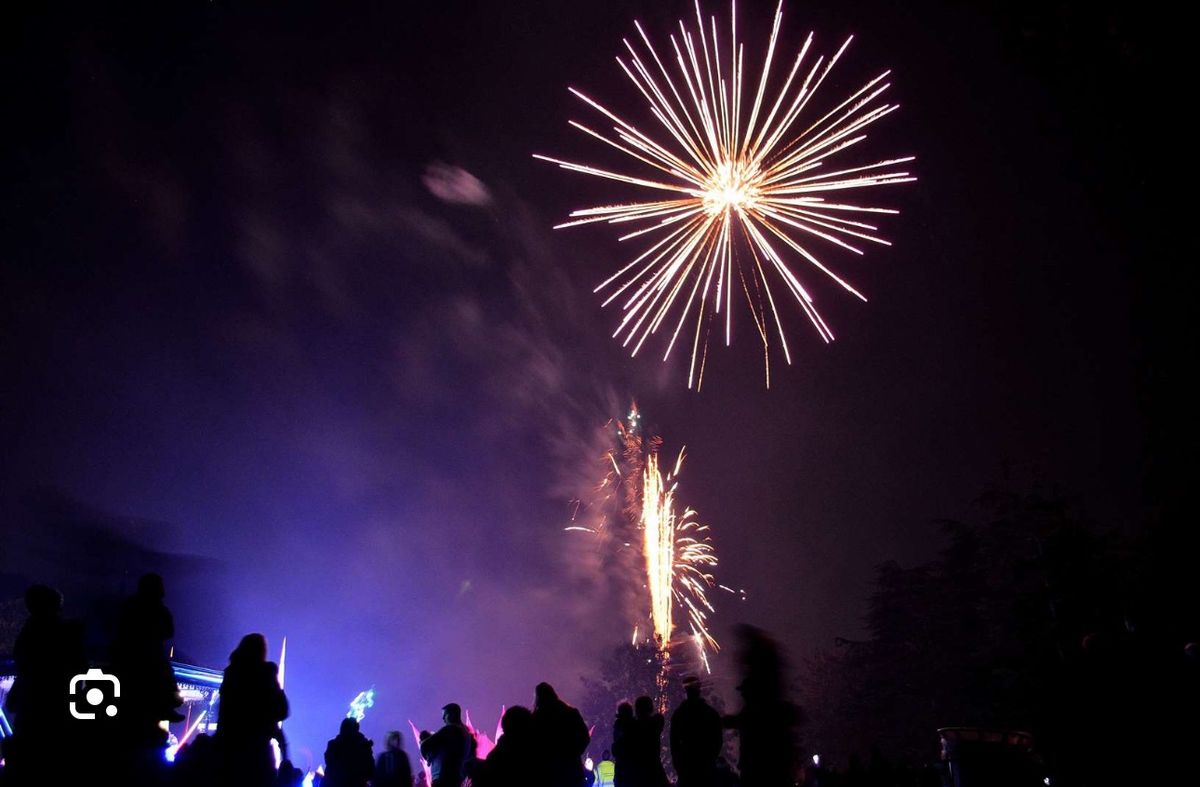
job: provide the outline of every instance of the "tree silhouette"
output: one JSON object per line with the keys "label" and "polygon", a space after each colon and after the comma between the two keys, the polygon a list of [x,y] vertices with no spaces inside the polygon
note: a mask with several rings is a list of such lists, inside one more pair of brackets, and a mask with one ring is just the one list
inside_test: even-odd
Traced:
{"label": "tree silhouette", "polygon": [[612,726],[617,705],[623,701],[633,702],[637,697],[643,695],[654,696],[656,692],[656,681],[659,671],[658,655],[652,646],[639,647],[631,644],[624,644],[613,649],[601,666],[598,677],[582,676],[584,699],[580,709],[589,725],[595,725],[590,750],[594,756],[606,749],[611,750],[612,742]]}
{"label": "tree silhouette", "polygon": [[943,521],[946,545],[937,560],[907,569],[891,561],[877,567],[866,619],[869,637],[862,642],[843,641],[809,661],[800,685],[810,716],[809,740],[830,762],[874,750],[892,761],[928,762],[937,758],[937,727],[982,726],[1032,731],[1047,755],[1069,771],[1071,758],[1103,761],[1102,745],[1151,713],[1152,698],[1171,693],[1154,675],[1167,675],[1181,657],[1185,639],[1135,633],[1147,601],[1139,566],[1159,564],[1145,557],[1146,544],[1098,527],[1059,497],[994,490],[980,497],[980,522]]}

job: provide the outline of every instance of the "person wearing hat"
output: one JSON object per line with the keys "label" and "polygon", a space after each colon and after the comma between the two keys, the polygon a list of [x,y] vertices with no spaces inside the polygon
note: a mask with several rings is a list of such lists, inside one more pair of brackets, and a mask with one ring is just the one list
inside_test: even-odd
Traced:
{"label": "person wearing hat", "polygon": [[677,774],[679,787],[712,787],[715,780],[717,761],[723,745],[722,721],[719,713],[706,702],[701,693],[701,683],[695,676],[689,676],[683,681],[686,697],[671,717],[670,736],[670,746],[673,764]]}
{"label": "person wearing hat", "polygon": [[461,707],[455,703],[449,703],[442,708],[444,726],[423,741],[420,746],[421,757],[429,764],[432,782],[430,787],[460,787],[466,775],[466,765],[475,759],[475,739],[471,732],[462,722]]}

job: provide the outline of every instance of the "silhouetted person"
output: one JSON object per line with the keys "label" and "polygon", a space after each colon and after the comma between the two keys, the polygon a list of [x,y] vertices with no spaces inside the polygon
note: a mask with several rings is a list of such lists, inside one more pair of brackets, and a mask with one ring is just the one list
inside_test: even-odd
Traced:
{"label": "silhouetted person", "polygon": [[550,684],[542,682],[535,689],[535,703],[533,713],[534,735],[538,752],[535,764],[534,783],[543,787],[580,787],[584,780],[584,770],[581,759],[590,741],[590,732],[579,711],[560,699]]}
{"label": "silhouetted person", "polygon": [[744,701],[740,713],[724,718],[725,725],[738,730],[740,738],[739,763],[741,782],[746,787],[792,787],[797,767],[795,728],[799,722],[799,710],[786,699],[784,691],[782,657],[776,644],[762,630],[749,626],[742,626],[740,632],[742,643],[742,681],[738,687]]}
{"label": "silhouetted person", "polygon": [[618,705],[613,726],[613,743],[612,754],[615,766],[614,779],[616,787],[635,787],[635,765],[636,737],[633,705],[627,702],[623,702]]}
{"label": "silhouetted person", "polygon": [[514,706],[507,709],[501,720],[502,735],[484,761],[478,763],[472,778],[472,787],[516,787],[527,782],[534,763],[536,742],[534,738],[533,716],[530,710],[522,706]]}
{"label": "silhouetted person", "polygon": [[[86,671],[86,662],[83,656],[82,631],[78,624],[62,618],[63,599],[57,590],[43,585],[33,585],[25,592],[25,602],[29,615],[14,644],[15,680],[6,698],[6,707],[15,735],[4,743],[8,774],[13,784],[43,784],[48,773],[62,774],[64,765],[61,753],[72,720],[69,713],[71,677]],[[90,711],[79,688],[74,699],[80,709]]]}
{"label": "silhouetted person", "polygon": [[184,718],[175,709],[182,703],[165,647],[166,642],[174,637],[173,616],[163,601],[165,593],[162,577],[152,572],[139,577],[136,593],[122,603],[112,646],[112,671],[120,679],[122,687],[121,716],[125,725],[134,725],[133,735],[154,734],[161,720],[180,721]]}
{"label": "silhouetted person", "polygon": [[118,715],[113,719],[110,742],[105,748],[105,760],[114,773],[114,780],[144,785],[163,780],[166,775],[163,753],[168,742],[168,735],[159,722],[183,720],[174,708],[182,703],[164,644],[174,636],[173,617],[162,601],[165,595],[161,576],[152,573],[140,576],[135,594],[123,600],[119,608],[110,650],[110,670],[120,682],[121,692]]}
{"label": "silhouetted person", "polygon": [[700,681],[693,676],[684,680],[685,699],[672,715],[670,729],[670,746],[673,765],[678,776],[678,787],[713,787],[715,781],[717,760],[721,753],[723,741],[722,722],[719,713],[702,697]]}
{"label": "silhouetted person", "polygon": [[289,711],[287,699],[278,682],[278,666],[267,660],[267,643],[263,634],[247,634],[232,653],[221,684],[217,737],[221,747],[226,777],[225,783],[231,787],[257,787],[271,784],[275,776],[273,753],[269,742],[279,735],[279,722],[287,718]]}
{"label": "silhouetted person", "polygon": [[429,765],[432,780],[431,787],[460,787],[466,775],[467,763],[473,761],[475,756],[475,745],[474,738],[469,729],[462,723],[460,706],[453,702],[443,707],[443,718],[444,726],[421,742],[420,749],[421,755]]}
{"label": "silhouetted person", "polygon": [[375,765],[375,771],[372,783],[372,787],[413,787],[413,773],[411,763],[406,753],[403,749],[403,739],[400,732],[394,730],[388,732],[385,739],[385,750],[379,755]]}
{"label": "silhouetted person", "polygon": [[633,777],[635,787],[667,787],[668,783],[661,757],[662,737],[665,724],[664,716],[656,712],[653,701],[649,696],[641,696],[634,702]]}
{"label": "silhouetted person", "polygon": [[374,772],[374,761],[371,741],[361,733],[359,723],[356,719],[348,717],[341,721],[338,735],[329,741],[325,753],[325,787],[366,787]]}

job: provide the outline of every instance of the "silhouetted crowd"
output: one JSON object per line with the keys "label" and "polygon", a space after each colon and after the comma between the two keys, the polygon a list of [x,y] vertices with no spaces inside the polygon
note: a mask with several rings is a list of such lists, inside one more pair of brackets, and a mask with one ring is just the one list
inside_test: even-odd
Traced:
{"label": "silhouetted crowd", "polygon": [[[419,733],[420,768],[415,770],[396,731],[389,732],[378,757],[354,718],[345,718],[324,752],[324,767],[311,775],[292,765],[282,727],[290,708],[263,634],[247,634],[232,652],[222,678],[216,733],[196,735],[178,750],[173,764],[167,764],[168,723],[182,721],[182,701],[165,645],[175,634],[161,576],[147,573],[121,608],[110,649],[109,671],[119,680],[119,697],[96,669],[88,672],[80,623],[64,618],[62,595],[47,586],[32,586],[25,595],[29,616],[14,645],[15,679],[4,703],[13,733],[3,738],[1,787],[26,787],[94,782],[141,787],[297,787],[303,784],[348,787],[665,787],[671,784],[663,762],[666,718],[649,695],[618,705],[612,725],[612,748],[596,763],[584,760],[592,735],[580,711],[563,701],[548,682],[536,685],[532,709],[517,704],[504,711],[499,738],[485,757],[478,757],[476,734],[464,723],[460,706],[450,702],[442,708],[443,727]],[[777,648],[761,632],[746,628],[741,712],[724,718],[704,698],[697,678],[684,680],[686,698],[670,715],[669,756],[679,787],[724,787],[738,782],[722,755],[725,729],[737,730],[741,741],[740,782],[748,787],[786,787],[795,783],[795,709],[783,699],[781,666]]]}

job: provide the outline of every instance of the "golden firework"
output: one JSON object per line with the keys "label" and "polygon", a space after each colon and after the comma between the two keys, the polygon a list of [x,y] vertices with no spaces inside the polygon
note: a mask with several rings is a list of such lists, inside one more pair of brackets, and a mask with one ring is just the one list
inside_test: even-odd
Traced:
{"label": "golden firework", "polygon": [[805,119],[816,114],[809,104],[853,39],[847,39],[832,57],[810,56],[814,37],[810,33],[781,81],[771,72],[782,22],[782,1],[777,8],[758,83],[747,91],[744,45],[737,39],[736,8],[731,5],[729,43],[722,43],[715,16],[706,25],[697,2],[694,30],[680,20],[678,32],[669,36],[672,57],[665,62],[640,25],[634,22],[642,47],[625,40],[628,58],[617,57],[618,64],[648,104],[660,138],[656,139],[573,87],[569,91],[614,124],[605,132],[572,120],[570,125],[638,161],[640,173],[619,172],[541,155],[534,156],[571,170],[659,192],[660,198],[574,210],[560,228],[599,222],[632,227],[620,240],[651,236],[652,245],[595,289],[606,292],[605,306],[619,299],[624,314],[614,334],[636,356],[650,335],[664,328],[671,333],[662,359],[668,358],[691,316],[692,320],[688,386],[701,387],[711,317],[723,314],[726,345],[732,340],[732,303],[735,287],[743,292],[763,347],[768,387],[770,383],[769,336],[775,332],[788,364],[792,358],[776,302],[779,288],[796,301],[826,343],[835,337],[784,255],[794,253],[862,301],[866,297],[821,261],[805,242],[814,238],[860,255],[859,241],[890,245],[866,219],[873,214],[895,214],[896,209],[847,203],[829,194],[916,180],[900,166],[914,159],[910,156],[848,166],[828,165],[866,138],[865,129],[899,107],[878,100],[889,87],[887,70],[806,126]]}

